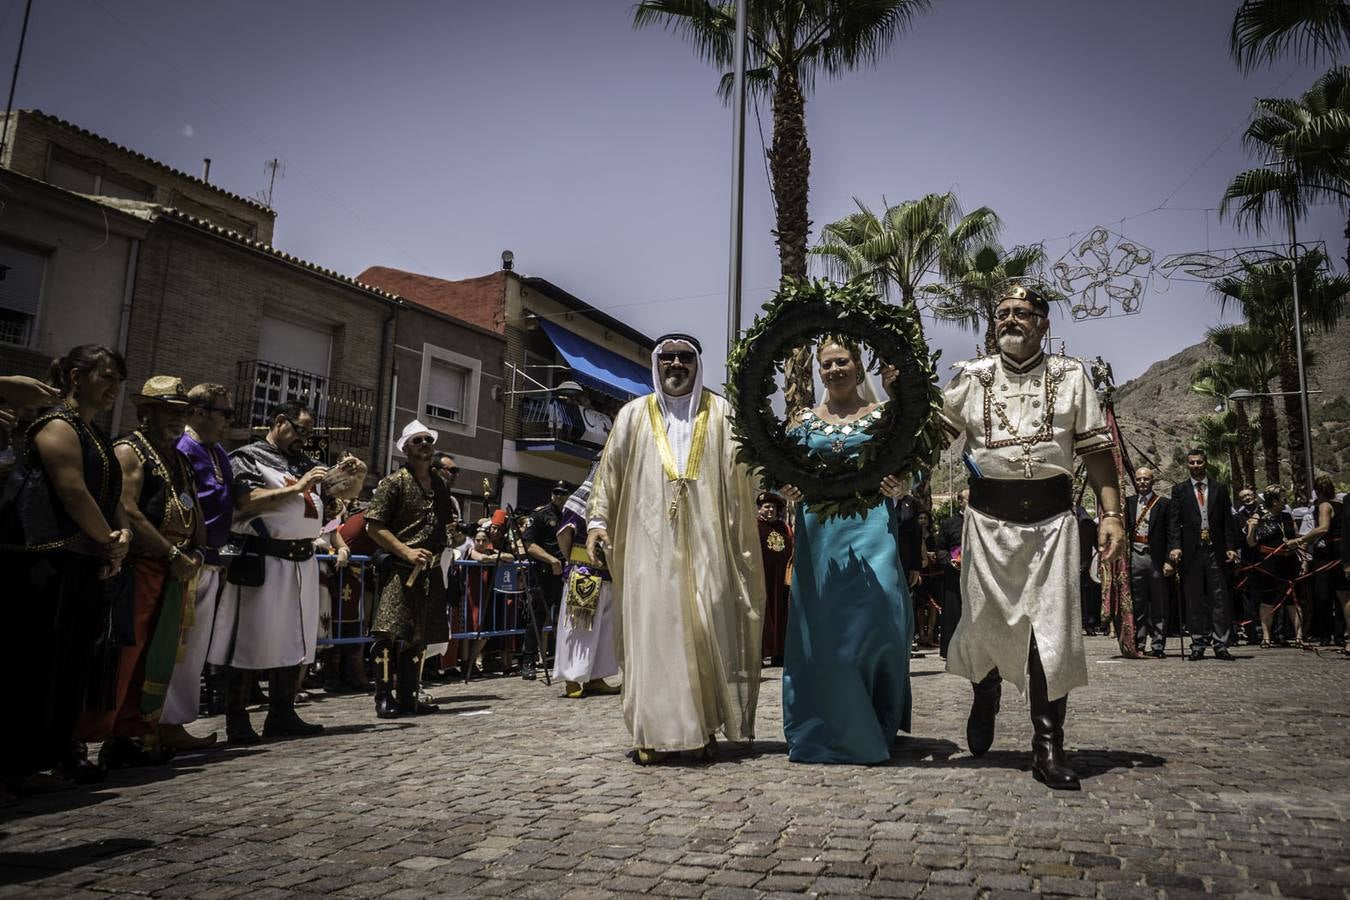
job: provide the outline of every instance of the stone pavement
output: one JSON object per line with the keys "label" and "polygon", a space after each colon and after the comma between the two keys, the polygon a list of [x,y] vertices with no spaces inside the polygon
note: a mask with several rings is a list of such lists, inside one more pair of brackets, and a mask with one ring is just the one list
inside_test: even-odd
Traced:
{"label": "stone pavement", "polygon": [[718,764],[639,768],[623,758],[627,745],[617,696],[565,701],[557,688],[505,678],[437,688],[441,715],[378,723],[367,698],[335,698],[305,706],[304,714],[330,727],[325,737],[182,757],[165,770],[115,773],[104,786],[39,794],[0,816],[0,894],[72,897],[126,893],[203,898],[333,895],[343,897],[502,896],[593,898],[628,895],[729,898],[807,893],[907,898],[1276,896],[1350,898],[1350,664],[1327,654],[1239,649],[1239,663],[1120,660],[1106,638],[1089,639],[1092,685],[1071,697],[1067,744],[1085,781],[1082,793],[1051,793],[1030,778],[1025,705],[1008,691],[993,752],[976,762],[963,749],[969,686],[943,673],[936,655],[914,660],[915,734],[886,767],[825,767],[788,764],[781,740],[778,670],[768,670],[759,712],[760,741],[748,748],[723,747]]}

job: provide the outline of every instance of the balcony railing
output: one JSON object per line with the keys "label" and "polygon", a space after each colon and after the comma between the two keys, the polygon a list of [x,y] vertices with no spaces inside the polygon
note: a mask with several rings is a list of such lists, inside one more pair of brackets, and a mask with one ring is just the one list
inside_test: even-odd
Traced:
{"label": "balcony railing", "polygon": [[553,398],[527,397],[522,399],[519,421],[521,438],[558,440],[597,448],[603,446],[612,422],[609,417],[594,410],[582,408],[576,404]]}
{"label": "balcony railing", "polygon": [[254,429],[270,425],[269,413],[276,405],[289,401],[300,401],[314,411],[315,418],[315,440],[326,445],[330,443],[351,447],[365,446],[369,443],[374,419],[375,389],[355,385],[263,360],[244,360],[238,364],[235,392],[236,426]]}

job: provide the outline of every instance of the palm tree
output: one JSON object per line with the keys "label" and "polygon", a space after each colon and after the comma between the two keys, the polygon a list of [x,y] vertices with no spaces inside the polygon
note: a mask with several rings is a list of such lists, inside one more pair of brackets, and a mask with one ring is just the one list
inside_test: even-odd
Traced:
{"label": "palm tree", "polygon": [[888,206],[880,217],[855,198],[858,211],[824,227],[822,243],[809,252],[824,259],[825,272],[831,277],[849,280],[860,277],[868,278],[881,295],[904,304],[914,304],[921,281],[952,260],[964,257],[972,246],[995,239],[1003,224],[991,208],[983,207],[963,215],[955,193],[947,192]]}
{"label": "palm tree", "polygon": [[[1350,206],[1350,68],[1338,66],[1325,73],[1298,99],[1257,99],[1256,116],[1244,135],[1244,145],[1263,162],[1263,166],[1237,174],[1226,189],[1220,207],[1221,219],[1231,212],[1237,225],[1260,231],[1270,215],[1304,217],[1310,203],[1329,202],[1338,204],[1343,210]],[[1350,242],[1350,221],[1345,234]],[[1350,265],[1350,248],[1346,260]]]}
{"label": "palm tree", "polygon": [[[1202,363],[1193,374],[1193,387],[1197,392],[1226,397],[1235,390],[1244,389],[1259,395],[1258,431],[1262,448],[1265,484],[1281,483],[1278,420],[1270,386],[1279,376],[1276,341],[1271,335],[1246,324],[1211,327],[1206,334],[1206,341],[1222,354],[1219,358]],[[1247,482],[1255,486],[1254,444],[1251,440],[1245,407],[1239,401],[1235,405],[1241,442],[1240,453]],[[1312,365],[1312,353],[1305,349],[1305,360]]]}
{"label": "palm tree", "polygon": [[[922,286],[919,292],[932,300],[931,310],[937,318],[953,322],[977,333],[983,331],[985,352],[990,353],[997,351],[994,323],[994,313],[1003,290],[1009,281],[1037,274],[1046,260],[1042,245],[1018,246],[1006,251],[994,241],[987,241],[976,248],[946,260],[943,267],[947,282]],[[1066,299],[1062,294],[1042,287],[1041,291],[1053,302]]]}
{"label": "palm tree", "polygon": [[[1292,300],[1292,280],[1298,278],[1301,306],[1302,326],[1308,334],[1333,330],[1343,315],[1346,298],[1350,296],[1350,276],[1322,274],[1327,257],[1321,250],[1311,250],[1298,257],[1296,266],[1288,259],[1266,264],[1244,264],[1242,273],[1217,280],[1211,287],[1223,307],[1232,302],[1238,303],[1247,321],[1253,328],[1270,336],[1274,343],[1290,453],[1295,460],[1303,454],[1302,423],[1297,362],[1294,345],[1294,326]],[[1305,369],[1310,362],[1305,349]]]}
{"label": "palm tree", "polygon": [[[1220,415],[1210,416],[1201,416],[1196,422],[1196,445],[1204,451],[1216,470],[1216,475],[1220,480],[1231,481],[1239,469],[1236,455],[1237,437],[1235,416],[1231,411]],[[1226,463],[1219,461],[1226,459]]]}
{"label": "palm tree", "polygon": [[1350,44],[1350,5],[1343,0],[1244,0],[1236,13],[1230,36],[1230,52],[1241,70],[1248,72],[1263,64],[1273,64],[1287,49],[1293,49],[1300,61],[1314,63],[1325,58],[1334,58]]}
{"label": "palm tree", "polygon": [[[782,278],[807,276],[808,204],[810,157],[805,115],[805,98],[818,75],[832,76],[876,62],[919,14],[928,10],[933,0],[747,0],[746,90],[771,99],[773,126],[772,144],[767,153],[776,208],[776,236]],[[735,46],[735,4],[705,0],[641,0],[633,10],[635,28],[658,24],[686,38],[704,60],[724,70],[732,65]],[[811,404],[813,393],[809,352],[798,351],[789,362],[786,395],[789,411]],[[725,100],[731,96],[732,75],[723,75],[719,92]]]}

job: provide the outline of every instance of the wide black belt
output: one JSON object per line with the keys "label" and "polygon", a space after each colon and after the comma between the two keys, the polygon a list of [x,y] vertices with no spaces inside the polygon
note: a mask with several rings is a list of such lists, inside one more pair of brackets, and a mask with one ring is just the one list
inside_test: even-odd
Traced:
{"label": "wide black belt", "polygon": [[973,477],[969,479],[969,507],[982,513],[1001,520],[1022,524],[1031,524],[1045,520],[1072,510],[1072,478],[1064,474],[1044,479],[1000,479]]}
{"label": "wide black belt", "polygon": [[244,551],[283,559],[294,562],[303,562],[313,557],[315,552],[313,539],[287,540],[277,540],[249,534],[244,541]]}

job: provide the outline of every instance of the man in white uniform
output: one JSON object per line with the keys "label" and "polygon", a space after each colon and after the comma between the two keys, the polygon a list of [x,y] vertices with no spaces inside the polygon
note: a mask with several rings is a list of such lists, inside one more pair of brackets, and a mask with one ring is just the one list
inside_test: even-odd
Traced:
{"label": "man in white uniform", "polygon": [[1087,371],[1079,360],[1044,355],[1041,344],[1048,329],[1048,301],[1026,286],[1011,285],[998,304],[995,316],[1000,354],[955,364],[960,371],[945,391],[944,424],[951,438],[963,437],[980,475],[972,478],[962,537],[961,593],[963,610],[949,649],[947,670],[967,678],[974,684],[974,699],[966,731],[972,755],[982,756],[992,744],[1004,677],[1028,696],[1033,727],[1033,776],[1056,789],[1078,789],[1079,781],[1063,756],[1063,728],[1069,691],[1088,682],[1079,597],[1080,547],[1072,504],[1072,479],[1076,456],[1084,456],[1088,478],[1099,498],[1098,548],[1104,562],[1114,557],[1123,543],[1124,533],[1109,431]]}
{"label": "man in white uniform", "polygon": [[[220,598],[208,662],[231,668],[226,721],[227,739],[238,745],[258,742],[245,709],[250,681],[242,670],[269,670],[269,709],[262,737],[293,737],[320,734],[324,727],[302,721],[293,709],[301,667],[313,661],[318,637],[321,592],[314,544],[324,524],[320,486],[327,469],[305,454],[303,446],[314,428],[313,412],[297,402],[287,402],[275,409],[267,436],[231,453],[236,509],[230,544],[242,548],[243,556],[232,563]],[[341,565],[348,551],[339,533],[332,535]]]}
{"label": "man in white uniform", "polygon": [[730,408],[723,398],[703,389],[699,343],[688,335],[670,334],[658,340],[653,355],[654,394],[631,401],[619,412],[595,476],[589,512],[587,551],[593,564],[606,555],[613,576],[620,663],[624,676],[622,704],[638,764],[648,764],[680,750],[711,755],[719,729],[732,741],[753,739],[760,666],[761,618],[765,592],[755,512],[756,487],[746,466],[735,461]]}

